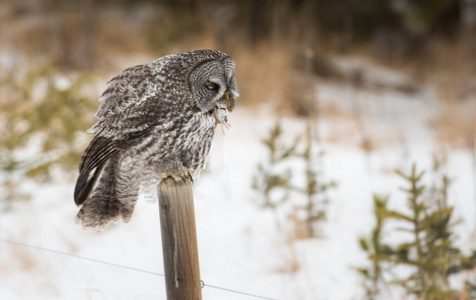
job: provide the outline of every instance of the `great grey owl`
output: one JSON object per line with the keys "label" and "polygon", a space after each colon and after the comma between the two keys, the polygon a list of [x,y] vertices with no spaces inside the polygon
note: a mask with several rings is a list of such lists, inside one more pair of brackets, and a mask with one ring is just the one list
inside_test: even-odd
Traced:
{"label": "great grey owl", "polygon": [[227,124],[228,112],[232,112],[238,94],[235,79],[235,64],[231,57],[222,52],[214,50],[196,50],[189,52],[164,56],[148,64],[135,66],[125,70],[109,81],[106,89],[100,98],[101,104],[96,114],[98,121],[90,130],[94,137],[83,154],[79,168],[79,174],[74,193],[75,204],[82,206],[75,219],[85,227],[101,229],[111,221],[116,221],[122,218],[127,223],[131,218],[140,190],[154,192],[161,179],[170,176],[177,180],[189,177],[196,179],[203,168],[217,124]]}

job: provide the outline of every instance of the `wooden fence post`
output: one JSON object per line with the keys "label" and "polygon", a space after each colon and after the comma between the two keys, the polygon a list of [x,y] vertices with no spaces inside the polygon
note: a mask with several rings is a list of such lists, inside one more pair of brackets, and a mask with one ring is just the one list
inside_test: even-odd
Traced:
{"label": "wooden fence post", "polygon": [[171,178],[167,178],[162,180],[158,187],[158,193],[164,265],[167,296],[167,300],[202,300],[201,285],[199,266],[198,251],[192,188],[190,180],[177,182]]}

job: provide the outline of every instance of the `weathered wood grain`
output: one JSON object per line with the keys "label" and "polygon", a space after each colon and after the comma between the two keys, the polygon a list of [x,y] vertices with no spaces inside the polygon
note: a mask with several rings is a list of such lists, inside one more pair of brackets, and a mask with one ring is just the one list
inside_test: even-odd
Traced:
{"label": "weathered wood grain", "polygon": [[202,300],[198,253],[198,249],[196,229],[192,187],[189,180],[178,182],[168,177],[160,183],[158,187],[159,202],[164,264],[167,295],[167,300]]}

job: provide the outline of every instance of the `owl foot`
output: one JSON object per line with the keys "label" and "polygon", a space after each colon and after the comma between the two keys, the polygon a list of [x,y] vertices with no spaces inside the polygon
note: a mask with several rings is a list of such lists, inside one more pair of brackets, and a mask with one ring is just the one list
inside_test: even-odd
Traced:
{"label": "owl foot", "polygon": [[181,181],[185,181],[190,178],[190,182],[193,183],[194,183],[194,181],[189,171],[184,167],[183,167],[179,169],[166,170],[168,171],[166,171],[161,173],[161,177],[164,179],[171,177],[177,182]]}

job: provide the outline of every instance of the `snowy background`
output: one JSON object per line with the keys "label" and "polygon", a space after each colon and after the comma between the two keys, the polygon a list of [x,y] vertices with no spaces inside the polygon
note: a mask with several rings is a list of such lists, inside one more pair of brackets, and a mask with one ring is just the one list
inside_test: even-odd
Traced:
{"label": "snowy background", "polygon": [[[360,278],[351,267],[366,266],[365,255],[358,247],[357,237],[367,235],[373,225],[372,194],[391,194],[390,206],[397,208],[405,208],[405,199],[396,190],[404,183],[391,171],[397,168],[409,169],[412,162],[418,162],[419,169],[432,167],[432,153],[442,151],[428,122],[442,111],[430,88],[413,95],[395,92],[358,91],[358,100],[368,132],[378,143],[378,147],[369,153],[359,147],[356,126],[352,118],[342,119],[329,117],[324,113],[313,129],[321,136],[318,147],[326,153],[322,160],[324,177],[337,181],[338,187],[332,191],[327,220],[320,225],[319,239],[293,240],[291,227],[277,225],[274,213],[258,208],[253,199],[260,196],[250,187],[257,163],[265,159],[266,154],[261,142],[278,117],[239,107],[239,99],[231,118],[232,129],[224,132],[218,127],[207,170],[194,185],[194,193],[202,280],[208,284],[277,299],[361,299]],[[32,196],[31,202],[16,203],[13,209],[3,212],[0,221],[0,238],[157,273],[163,272],[158,204],[139,201],[130,224],[119,223],[101,232],[85,231],[73,221],[78,208],[73,203],[73,181],[57,178],[52,184],[25,183]],[[2,299],[165,299],[165,289],[163,277],[8,244],[2,242],[0,254],[0,294]],[[466,151],[448,151],[447,173],[455,180],[450,190],[450,204],[455,206],[455,215],[463,221],[456,229],[460,237],[458,243],[469,249],[475,213],[471,155]],[[324,107],[333,104],[343,111],[349,110],[350,97],[356,97],[352,86],[319,80],[316,84],[318,104]],[[305,130],[306,120],[290,117],[281,119],[285,137],[292,138]],[[203,289],[203,299],[254,299],[250,297],[207,287]]]}
{"label": "snowy background", "polygon": [[[355,268],[368,266],[367,254],[360,249],[358,239],[369,235],[374,225],[373,194],[390,195],[389,208],[406,210],[406,198],[399,188],[406,184],[394,171],[399,168],[407,173],[415,162],[419,170],[431,170],[435,155],[445,161],[441,170],[452,180],[447,197],[454,208],[456,244],[468,255],[476,244],[476,0],[442,0],[437,7],[430,1],[343,1],[303,0],[299,1],[209,0],[117,0],[21,0],[0,2],[0,299],[166,299],[162,253],[158,205],[140,199],[129,224],[119,222],[100,232],[87,231],[75,223],[74,186],[77,174],[78,152],[84,150],[91,137],[84,132],[94,123],[93,113],[99,105],[97,101],[110,78],[127,67],[148,62],[166,54],[209,48],[224,50],[236,60],[238,85],[241,95],[230,118],[231,129],[217,128],[206,171],[193,185],[194,192],[203,299],[220,300],[274,299],[279,300],[366,300],[361,278]],[[325,220],[317,224],[317,238],[304,236],[291,206],[302,202],[303,196],[292,192],[289,201],[275,211],[258,207],[260,196],[251,186],[258,164],[267,160],[267,151],[262,142],[276,122],[281,123],[285,143],[304,135],[310,119],[312,123],[313,148],[325,154],[316,160],[320,179],[338,183],[329,193]],[[61,159],[47,168],[47,176],[25,176],[25,169],[55,157],[65,151],[68,164]],[[303,186],[303,160],[290,160],[285,164],[293,170],[292,183]],[[42,126],[22,144],[11,133],[22,132],[32,119]],[[460,289],[466,279],[475,278],[475,270],[451,278],[452,287]],[[394,289],[381,299],[412,299],[401,290]],[[47,150],[41,150],[42,141],[53,138]],[[423,181],[429,183],[432,179],[429,173]],[[16,158],[20,164],[7,164]],[[87,95],[75,102],[76,95]],[[392,242],[401,242],[398,234]]]}

